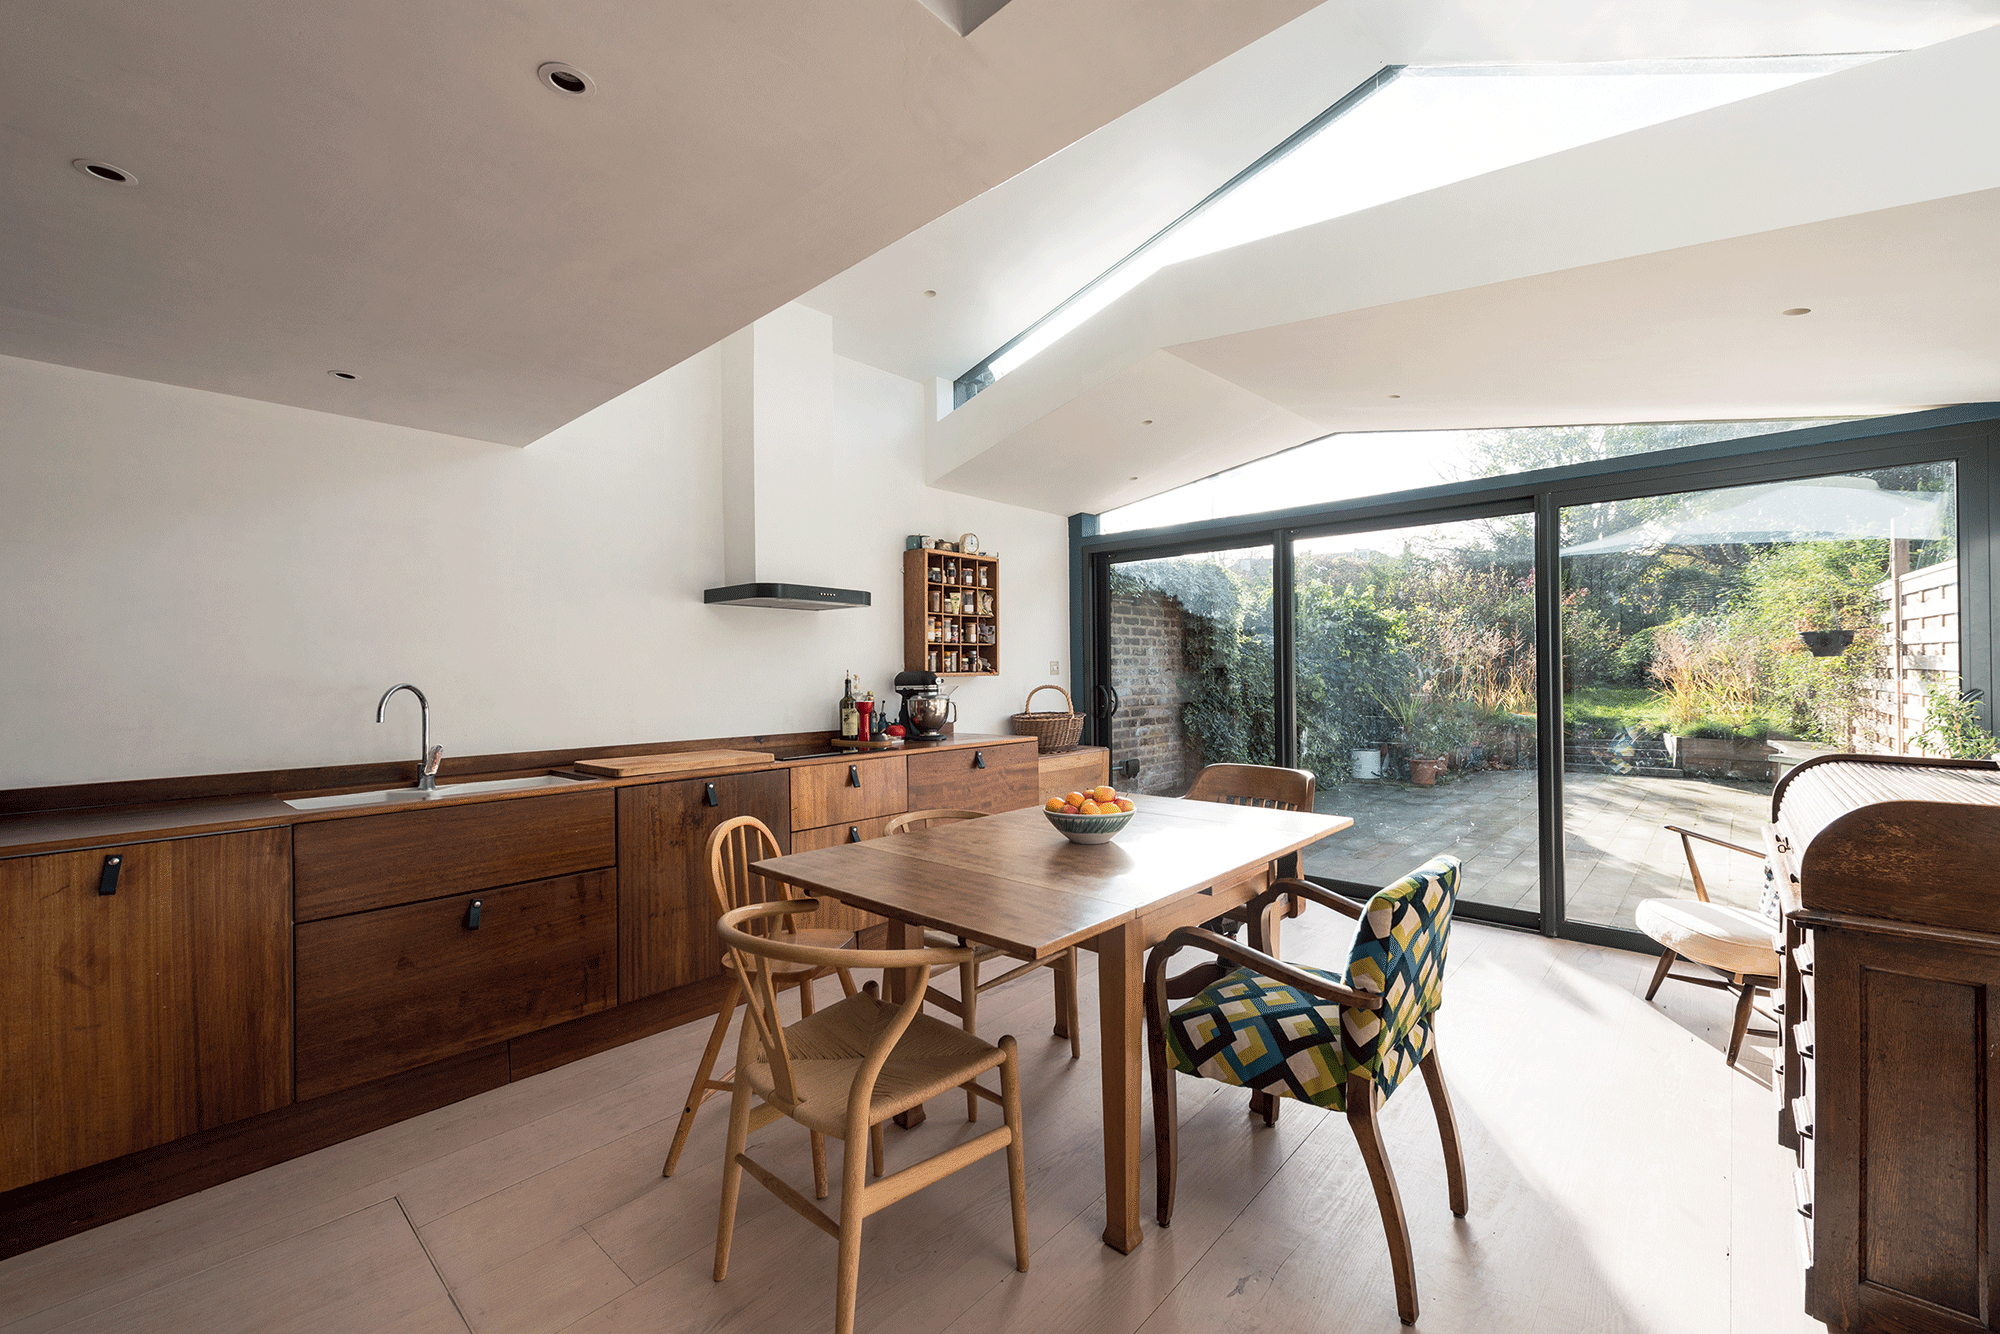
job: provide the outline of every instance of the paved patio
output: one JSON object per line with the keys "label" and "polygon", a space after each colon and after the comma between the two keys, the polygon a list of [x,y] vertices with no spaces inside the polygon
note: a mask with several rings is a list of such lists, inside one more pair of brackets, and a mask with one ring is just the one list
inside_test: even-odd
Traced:
{"label": "paved patio", "polygon": [[[1390,781],[1352,782],[1319,795],[1318,809],[1353,816],[1355,828],[1317,844],[1304,859],[1307,872],[1370,884],[1387,884],[1437,853],[1452,852],[1466,863],[1465,896],[1469,901],[1536,910],[1539,872],[1536,775],[1530,771],[1482,772],[1430,789]],[[1652,897],[1695,897],[1678,838],[1663,827],[1670,822],[1756,848],[1769,806],[1768,785],[1573,772],[1565,780],[1567,875],[1570,919],[1632,929],[1637,902]],[[1755,908],[1762,888],[1762,863],[1719,848],[1697,844],[1704,879],[1714,900]]]}

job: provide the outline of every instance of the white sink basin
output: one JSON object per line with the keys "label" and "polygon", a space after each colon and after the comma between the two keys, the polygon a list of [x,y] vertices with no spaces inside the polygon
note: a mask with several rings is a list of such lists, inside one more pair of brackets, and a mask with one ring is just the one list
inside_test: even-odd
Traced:
{"label": "white sink basin", "polygon": [[519,778],[446,784],[428,792],[411,787],[288,800],[286,804],[296,810],[315,811],[360,806],[404,804],[486,793],[563,786],[580,780],[552,774]]}

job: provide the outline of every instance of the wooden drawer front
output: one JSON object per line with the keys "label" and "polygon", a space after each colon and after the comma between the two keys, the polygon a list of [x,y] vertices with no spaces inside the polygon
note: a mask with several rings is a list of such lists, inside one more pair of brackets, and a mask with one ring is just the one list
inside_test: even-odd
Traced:
{"label": "wooden drawer front", "polygon": [[[811,851],[855,841],[864,841],[884,836],[890,817],[885,816],[848,824],[793,832],[792,852]],[[829,905],[808,917],[794,919],[801,928],[856,930],[884,921],[881,917],[833,900],[822,900]]]}
{"label": "wooden drawer front", "polygon": [[948,808],[998,813],[1038,804],[1038,779],[1037,748],[1032,740],[989,747],[954,749],[908,755],[908,810]]}
{"label": "wooden drawer front", "polygon": [[1109,750],[1099,747],[1088,747],[1069,752],[1038,756],[1038,797],[1043,800],[1075,791],[1110,783]]}
{"label": "wooden drawer front", "polygon": [[619,862],[619,1000],[627,1002],[719,975],[722,955],[715,929],[716,911],[708,875],[706,849],[711,832],[730,817],[753,816],[770,827],[782,851],[789,850],[789,775],[781,769],[621,788],[618,792]]}
{"label": "wooden drawer front", "polygon": [[600,789],[584,792],[548,794],[458,806],[396,812],[298,825],[294,834],[294,915],[302,922],[611,866],[617,861],[614,791]]}
{"label": "wooden drawer front", "polygon": [[[296,931],[297,1094],[303,1101],[603,1009],[615,998],[616,880],[612,871],[596,872],[301,924]],[[481,903],[479,928],[468,929],[468,909],[475,898]]]}
{"label": "wooden drawer front", "polygon": [[831,763],[794,766],[791,771],[792,829],[797,830],[847,824],[906,811],[906,771],[903,755],[862,758],[850,763]]}

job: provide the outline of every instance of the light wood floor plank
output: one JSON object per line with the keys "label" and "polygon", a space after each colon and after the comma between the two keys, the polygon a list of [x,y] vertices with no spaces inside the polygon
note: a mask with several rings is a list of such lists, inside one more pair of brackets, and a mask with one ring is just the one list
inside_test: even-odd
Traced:
{"label": "light wood floor plank", "polygon": [[74,1334],[314,1334],[327,1330],[465,1329],[401,1209],[390,1200],[203,1271],[65,1327]]}
{"label": "light wood floor plank", "polygon": [[579,1229],[568,1233],[466,1283],[454,1283],[451,1291],[472,1334],[529,1334],[561,1328],[593,1312],[632,1288],[633,1284],[587,1234]]}

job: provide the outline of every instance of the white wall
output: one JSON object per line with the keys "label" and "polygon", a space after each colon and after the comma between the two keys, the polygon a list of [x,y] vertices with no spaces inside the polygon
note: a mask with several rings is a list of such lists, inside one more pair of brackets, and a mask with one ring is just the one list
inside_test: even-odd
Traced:
{"label": "white wall", "polygon": [[881,698],[901,665],[901,564],[904,534],[975,532],[1004,559],[1003,676],[958,689],[964,725],[994,731],[1067,652],[1067,545],[1063,519],[924,487],[923,391],[917,384],[830,354],[828,430],[789,470],[817,507],[789,505],[782,537],[761,539],[759,578],[870,589],[873,607],[820,613],[703,606],[700,592],[723,581],[720,353],[712,348],[523,450],[2,356],[0,363],[0,788],[403,758],[417,753],[415,704],[400,697],[378,728],[372,705],[388,684],[408,679],[426,690],[447,756],[833,727],[843,668],[856,669]]}

